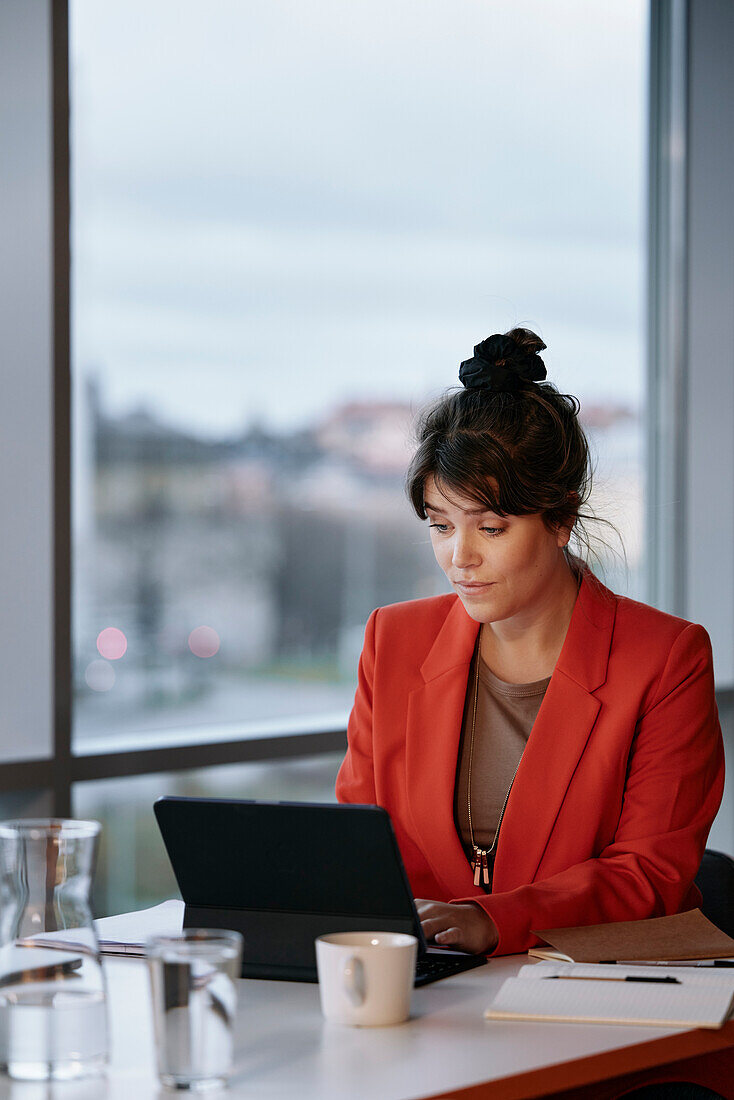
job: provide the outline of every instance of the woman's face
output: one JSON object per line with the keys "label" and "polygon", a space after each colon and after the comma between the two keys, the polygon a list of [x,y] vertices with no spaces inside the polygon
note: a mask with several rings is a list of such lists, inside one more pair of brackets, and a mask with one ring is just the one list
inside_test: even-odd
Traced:
{"label": "woman's face", "polygon": [[518,628],[528,625],[551,603],[560,583],[568,582],[568,565],[561,550],[568,543],[570,528],[565,527],[551,532],[539,514],[502,517],[483,510],[476,501],[453,494],[448,498],[436,487],[433,477],[426,480],[424,499],[434,553],[438,562],[471,618],[484,623],[512,620]]}

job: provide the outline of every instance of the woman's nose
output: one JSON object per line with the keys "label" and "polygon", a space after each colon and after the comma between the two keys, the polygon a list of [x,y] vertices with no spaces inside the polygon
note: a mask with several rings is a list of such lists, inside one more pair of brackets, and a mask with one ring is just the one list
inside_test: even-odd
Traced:
{"label": "woman's nose", "polygon": [[457,533],[454,542],[452,558],[452,563],[454,567],[459,569],[468,568],[481,562],[481,556],[473,539],[469,536],[464,536]]}

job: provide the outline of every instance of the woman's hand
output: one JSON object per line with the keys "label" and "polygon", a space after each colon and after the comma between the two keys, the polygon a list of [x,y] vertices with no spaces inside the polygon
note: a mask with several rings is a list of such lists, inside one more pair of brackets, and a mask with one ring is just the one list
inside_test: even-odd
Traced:
{"label": "woman's hand", "polygon": [[497,929],[491,918],[479,906],[472,903],[446,903],[416,898],[415,903],[425,937],[439,945],[453,947],[475,954],[489,953],[497,946],[499,938]]}

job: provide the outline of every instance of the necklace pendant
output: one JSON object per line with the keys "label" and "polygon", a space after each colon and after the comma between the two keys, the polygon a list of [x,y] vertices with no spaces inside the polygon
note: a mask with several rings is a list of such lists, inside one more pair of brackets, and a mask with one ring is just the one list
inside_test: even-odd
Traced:
{"label": "necklace pendant", "polygon": [[482,868],[481,852],[475,845],[473,858],[471,861],[471,865],[474,872],[474,886],[480,886],[480,879]]}
{"label": "necklace pendant", "polygon": [[489,876],[488,857],[487,852],[482,852],[482,873],[483,881],[484,885],[489,886],[490,877]]}

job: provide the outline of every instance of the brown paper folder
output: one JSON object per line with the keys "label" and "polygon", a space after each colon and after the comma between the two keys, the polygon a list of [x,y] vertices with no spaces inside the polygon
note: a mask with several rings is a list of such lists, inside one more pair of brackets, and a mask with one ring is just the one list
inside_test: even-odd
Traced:
{"label": "brown paper folder", "polygon": [[592,963],[618,961],[642,961],[647,962],[725,958],[734,956],[734,941],[708,920],[698,908],[684,913],[645,920],[533,931],[549,945],[529,949],[529,956],[580,963]]}

